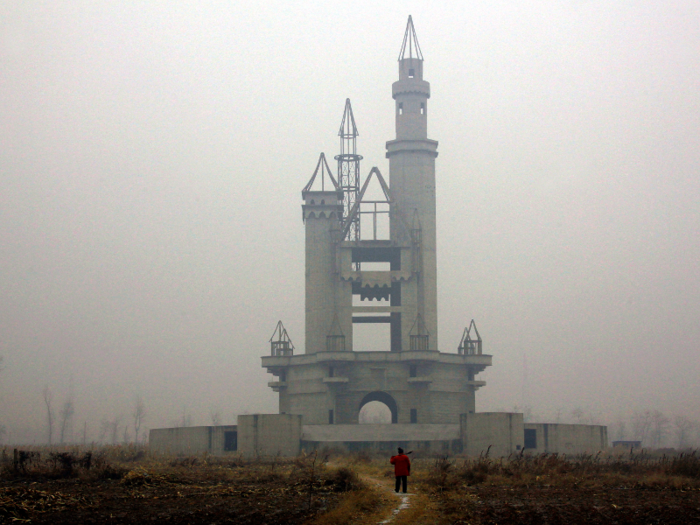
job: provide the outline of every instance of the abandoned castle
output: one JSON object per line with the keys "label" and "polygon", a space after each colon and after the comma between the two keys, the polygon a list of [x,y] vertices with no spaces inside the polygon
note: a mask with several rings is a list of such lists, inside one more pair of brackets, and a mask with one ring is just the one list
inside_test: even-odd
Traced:
{"label": "abandoned castle", "polygon": [[[366,448],[386,450],[401,446],[432,453],[462,453],[476,456],[490,448],[492,457],[521,451],[575,453],[598,451],[609,445],[605,426],[537,423],[524,423],[522,413],[475,412],[475,395],[486,383],[477,379],[479,373],[492,364],[492,356],[482,353],[482,340],[472,320],[453,353],[441,351],[438,341],[436,238],[436,163],[439,142],[428,138],[427,129],[430,85],[424,78],[424,61],[412,20],[409,16],[398,59],[398,80],[392,84],[396,137],[385,144],[390,169],[387,178],[375,167],[362,177],[356,142],[358,134],[350,101],[346,101],[340,128],[340,147],[335,178],[323,153],[302,193],[302,211],[306,237],[305,352],[298,354],[280,321],[270,342],[270,355],[262,357],[262,365],[273,377],[268,386],[279,394],[279,414],[240,415],[236,425],[157,429],[150,432],[151,448],[172,453],[241,453],[245,455],[297,455],[303,450],[327,447],[354,450]],[[353,346],[353,327],[359,323],[388,324],[389,343],[382,351],[356,351]],[[391,424],[360,424],[359,414],[363,407],[374,400],[386,405],[391,413]]]}

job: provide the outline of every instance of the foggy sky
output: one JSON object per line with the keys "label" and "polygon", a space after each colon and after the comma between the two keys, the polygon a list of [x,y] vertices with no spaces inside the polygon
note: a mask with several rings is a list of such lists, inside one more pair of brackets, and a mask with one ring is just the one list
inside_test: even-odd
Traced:
{"label": "foggy sky", "polygon": [[645,408],[695,417],[700,413],[700,208],[700,3],[693,1],[568,1],[380,2],[133,2],[6,2],[0,6],[0,349],[6,369],[0,375],[0,423],[7,427],[6,441],[43,441],[45,415],[40,391],[47,385],[54,393],[56,411],[72,390],[76,402],[75,439],[87,420],[89,440],[97,437],[100,420],[120,417],[126,423],[137,395],[147,403],[147,428],[169,426],[185,413],[197,424],[209,424],[209,411],[218,410],[226,424],[242,412],[277,412],[277,399],[259,362],[278,319],[282,319],[300,353],[304,345],[304,237],[299,196],[323,150],[329,158],[338,153],[337,133],[346,96],[352,100],[365,176],[374,165],[388,176],[384,144],[395,137],[391,83],[398,79],[397,59],[408,13],[412,14],[425,59],[424,76],[431,84],[428,138],[440,141],[437,162],[439,338],[442,351],[455,351],[464,327],[474,317],[494,366],[478,376],[489,384],[477,392],[477,411],[529,405],[540,420],[581,407],[603,423]]}

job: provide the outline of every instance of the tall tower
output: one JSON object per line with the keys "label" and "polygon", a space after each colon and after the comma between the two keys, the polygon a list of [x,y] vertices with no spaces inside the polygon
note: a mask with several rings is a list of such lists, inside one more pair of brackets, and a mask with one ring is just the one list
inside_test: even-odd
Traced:
{"label": "tall tower", "polygon": [[315,353],[325,349],[327,332],[331,326],[337,309],[336,277],[337,273],[336,246],[340,236],[340,229],[343,210],[343,193],[329,169],[324,153],[321,153],[314,173],[302,191],[303,204],[302,208],[306,234],[306,299],[306,353]]}
{"label": "tall tower", "polygon": [[340,189],[343,193],[343,222],[350,221],[346,240],[360,240],[360,225],[359,214],[349,220],[350,214],[357,200],[360,189],[360,163],[362,156],[357,154],[357,142],[358,132],[349,97],[346,102],[344,111],[339,131],[340,143],[340,154],[334,157],[338,164],[338,182]]}
{"label": "tall tower", "polygon": [[[435,163],[438,142],[427,138],[428,100],[430,96],[430,84],[423,79],[423,58],[411,16],[409,16],[398,61],[400,79],[392,84],[392,94],[395,101],[395,115],[396,139],[386,143],[387,153],[390,163],[390,182],[393,201],[392,205],[391,238],[398,245],[405,245],[412,240],[407,238],[407,228],[403,227],[399,220],[410,221],[414,244],[418,242],[420,255],[417,261],[417,319],[404,319],[403,332],[416,330],[421,319],[429,336],[429,349],[438,350],[437,330],[436,206],[435,185]],[[409,340],[405,332],[402,340]]]}

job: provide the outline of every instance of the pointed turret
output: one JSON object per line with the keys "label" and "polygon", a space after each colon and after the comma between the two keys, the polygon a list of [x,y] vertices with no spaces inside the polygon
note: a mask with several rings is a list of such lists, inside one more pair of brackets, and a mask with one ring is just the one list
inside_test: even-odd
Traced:
{"label": "pointed turret", "polygon": [[[423,56],[411,16],[409,16],[399,55],[399,79],[392,85],[392,95],[395,102],[396,139],[387,143],[387,156],[390,161],[390,183],[392,197],[391,238],[397,244],[411,247],[412,259],[412,270],[418,277],[415,304],[409,305],[403,300],[404,316],[408,319],[416,319],[419,314],[427,334],[412,334],[407,331],[408,322],[403,324],[402,347],[406,348],[408,341],[413,346],[420,344],[410,338],[427,336],[419,343],[428,345],[431,350],[437,349],[437,275],[436,242],[435,161],[438,142],[428,139],[427,127],[430,86],[423,78]],[[407,214],[413,213],[413,217],[406,215],[405,220],[410,220],[410,226],[404,227],[400,220],[402,211]]]}
{"label": "pointed turret", "polygon": [[[338,183],[333,176],[325,158],[325,154],[321,153],[315,169],[310,179],[302,191],[302,198],[305,198],[305,193],[322,191],[320,192],[335,192],[340,191]],[[320,175],[319,182],[316,182],[316,178]],[[322,186],[319,191],[318,185]],[[328,185],[328,189],[326,189],[326,185]]]}
{"label": "pointed turret", "polygon": [[423,56],[420,48],[411,16],[409,17],[399,57],[399,80],[392,85],[393,97],[396,101],[396,131],[398,140],[425,140],[427,136],[427,100],[430,96],[430,84],[423,80]]}
{"label": "pointed turret", "polygon": [[399,57],[399,61],[406,59],[412,59],[414,58],[421,61],[423,60],[422,52],[421,52],[411,15],[409,15],[405,33]]}
{"label": "pointed turret", "polygon": [[305,354],[321,352],[326,348],[326,336],[336,310],[334,288],[336,268],[336,246],[340,239],[343,209],[343,194],[326,161],[325,155],[321,153],[313,174],[302,192],[303,203],[302,208],[306,234],[306,331]]}
{"label": "pointed turret", "polygon": [[339,131],[340,143],[340,154],[335,157],[338,163],[338,180],[340,189],[343,193],[343,220],[348,240],[360,240],[360,233],[359,216],[353,219],[349,219],[350,213],[357,199],[360,187],[360,163],[362,156],[357,154],[357,146],[356,142],[359,135],[355,121],[349,97],[346,101],[343,115]]}
{"label": "pointed turret", "polygon": [[[342,138],[356,138],[359,134],[355,121],[350,99],[347,97],[343,115],[338,135]],[[342,142],[341,144],[341,154],[342,152]]]}

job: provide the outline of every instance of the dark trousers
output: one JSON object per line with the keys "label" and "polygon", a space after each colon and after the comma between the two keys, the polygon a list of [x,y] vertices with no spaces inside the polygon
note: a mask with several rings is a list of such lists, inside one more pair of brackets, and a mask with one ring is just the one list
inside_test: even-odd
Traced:
{"label": "dark trousers", "polygon": [[395,491],[398,493],[401,486],[402,484],[403,493],[407,493],[407,476],[396,476]]}

